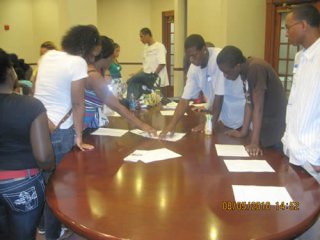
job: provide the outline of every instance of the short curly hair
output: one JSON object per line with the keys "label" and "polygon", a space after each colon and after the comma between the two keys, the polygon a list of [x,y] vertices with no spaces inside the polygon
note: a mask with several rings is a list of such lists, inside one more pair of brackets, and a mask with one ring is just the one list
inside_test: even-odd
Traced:
{"label": "short curly hair", "polygon": [[238,64],[242,64],[247,61],[240,49],[234,46],[228,45],[230,46],[225,46],[219,53],[216,61],[218,65],[227,65],[227,66],[232,68],[236,66]]}
{"label": "short curly hair", "polygon": [[201,35],[197,34],[190,34],[186,39],[184,45],[185,50],[189,49],[190,48],[194,47],[198,50],[200,50],[204,47],[206,46],[205,41]]}
{"label": "short curly hair", "polygon": [[302,21],[303,20],[305,20],[311,27],[318,28],[320,24],[320,16],[319,12],[315,6],[311,5],[301,5],[303,6],[298,6],[293,8],[292,11],[294,18],[294,19]]}
{"label": "short curly hair", "polygon": [[140,31],[140,33],[144,35],[148,35],[152,37],[152,33],[150,29],[145,27],[146,28],[142,28]]}
{"label": "short curly hair", "polygon": [[49,41],[47,41],[43,42],[40,46],[40,48],[45,48],[49,50],[56,50],[57,48],[55,44],[53,42]]}
{"label": "short curly hair", "polygon": [[12,64],[10,61],[9,55],[2,49],[0,47],[0,84],[1,84],[5,83],[7,76],[8,69],[12,68],[13,65]]}
{"label": "short curly hair", "polygon": [[97,28],[93,25],[78,25],[73,27],[66,33],[67,34],[63,37],[61,45],[63,49],[63,50],[72,55],[77,55],[82,56],[88,62],[91,55],[91,54],[95,47],[99,46],[101,44],[100,40],[100,36]]}

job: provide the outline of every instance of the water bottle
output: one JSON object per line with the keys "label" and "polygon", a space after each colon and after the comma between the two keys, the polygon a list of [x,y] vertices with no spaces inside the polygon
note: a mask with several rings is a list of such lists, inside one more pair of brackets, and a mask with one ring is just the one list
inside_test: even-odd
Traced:
{"label": "water bottle", "polygon": [[208,135],[212,135],[212,115],[210,114],[206,114],[206,118],[205,129],[205,134]]}
{"label": "water bottle", "polygon": [[136,109],[136,100],[133,93],[131,93],[129,100],[129,108],[131,111],[135,111]]}

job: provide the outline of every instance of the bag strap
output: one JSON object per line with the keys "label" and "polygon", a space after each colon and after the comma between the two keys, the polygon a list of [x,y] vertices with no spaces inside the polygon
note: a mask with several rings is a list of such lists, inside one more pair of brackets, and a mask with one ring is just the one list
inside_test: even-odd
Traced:
{"label": "bag strap", "polygon": [[57,125],[56,128],[57,129],[69,118],[72,112],[72,107],[60,121]]}

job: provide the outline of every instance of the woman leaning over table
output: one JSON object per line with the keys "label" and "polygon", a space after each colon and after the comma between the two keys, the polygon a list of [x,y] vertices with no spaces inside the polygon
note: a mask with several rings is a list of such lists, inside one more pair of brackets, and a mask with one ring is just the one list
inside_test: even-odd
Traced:
{"label": "woman leaning over table", "polygon": [[105,78],[103,77],[111,62],[112,62],[114,49],[113,42],[111,39],[105,36],[101,36],[101,43],[102,49],[100,54],[96,58],[94,63],[88,65],[88,77],[85,81],[85,94],[86,110],[85,123],[86,127],[93,128],[98,127],[94,118],[94,114],[91,113],[98,110],[96,109],[104,104],[105,104],[113,110],[117,112],[124,117],[130,122],[142,130],[149,133],[149,134],[156,135],[156,130],[147,124],[140,120],[125,107],[120,103],[118,99],[113,94],[111,89],[111,79]]}
{"label": "woman leaning over table", "polygon": [[[82,137],[84,110],[84,81],[87,77],[87,64],[93,62],[95,56],[99,54],[101,50],[99,33],[96,27],[92,25],[79,25],[71,28],[62,39],[62,51],[52,50],[43,55],[39,63],[34,96],[43,103],[47,110],[50,126],[59,126],[51,135],[51,140],[55,154],[56,162],[57,166],[61,161],[65,154],[69,152],[75,144],[79,149],[83,150],[92,149],[93,146],[83,143]],[[44,211],[44,227],[45,235],[47,240],[57,239],[60,235],[61,231],[61,224],[52,213],[50,209],[46,204]],[[50,178],[50,173],[47,173],[46,179]]]}
{"label": "woman leaning over table", "polygon": [[1,236],[1,239],[26,240],[32,240],[36,238],[36,229],[42,210],[45,201],[44,180],[39,168],[47,170],[54,170],[54,156],[50,138],[45,107],[40,101],[34,98],[13,93],[13,87],[17,78],[10,62],[8,54],[0,48],[0,151],[0,207],[5,209],[5,221],[9,230],[8,232],[9,236]]}

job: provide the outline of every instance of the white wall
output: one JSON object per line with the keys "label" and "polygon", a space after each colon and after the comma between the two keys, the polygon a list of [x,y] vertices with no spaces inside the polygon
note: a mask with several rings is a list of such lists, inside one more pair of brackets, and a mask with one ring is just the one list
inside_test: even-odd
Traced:
{"label": "white wall", "polygon": [[222,47],[226,45],[234,45],[243,50],[244,54],[248,55],[252,55],[263,58],[264,56],[265,17],[266,11],[266,4],[265,0],[202,0],[201,3],[197,0],[188,0],[188,10],[187,31],[188,35],[194,33],[198,33],[202,35],[206,41],[212,41],[217,47]]}
{"label": "white wall", "polygon": [[[139,38],[139,30],[143,27],[150,27],[156,40],[162,41],[162,28],[161,15],[162,11],[174,10],[176,0],[49,0],[0,0],[0,46],[9,52],[16,52],[20,58],[25,58],[26,62],[36,62],[39,56],[39,45],[44,41],[53,40],[58,46],[66,29],[75,24],[94,24],[98,26],[100,33],[109,36],[121,45],[120,62],[140,63],[142,59],[142,45]],[[265,0],[187,0],[187,33],[201,33],[206,40],[212,42],[221,47],[230,44],[236,45],[242,49],[245,55],[251,55],[263,57],[264,49],[265,13],[266,9]],[[133,65],[124,65],[123,74],[126,79],[129,74],[138,70],[141,66]],[[11,28],[8,32],[3,30],[3,24],[9,24]],[[181,26],[175,25],[176,30]]]}
{"label": "white wall", "polygon": [[[187,35],[194,34],[199,34],[204,37],[205,41],[209,41],[213,43],[217,46],[223,46],[226,41],[226,10],[227,12],[226,3],[229,0],[200,0],[202,1],[194,0],[188,0],[187,13]],[[241,2],[242,0],[238,0]]]}
{"label": "white wall", "polygon": [[225,45],[235,45],[241,49],[246,56],[254,56],[264,58],[265,32],[266,6],[266,0],[228,0],[226,8],[228,9],[227,14],[227,23],[225,27],[227,34]]}
{"label": "white wall", "polygon": [[139,30],[145,26],[150,27],[150,0],[138,0],[134,1],[130,0],[124,0],[120,1],[114,0],[98,0],[98,26],[101,34],[106,35],[111,38],[121,46],[121,52],[119,60],[125,62],[134,62],[141,61],[141,57],[142,45],[139,39]]}
{"label": "white wall", "polygon": [[[0,47],[6,51],[10,53],[16,53],[21,58],[25,58],[28,62],[31,58],[33,60],[39,51],[35,53],[34,43],[35,43],[33,31],[33,19],[32,0],[1,0],[0,5]],[[10,26],[10,30],[5,32],[4,28],[5,23]]]}
{"label": "white wall", "polygon": [[[33,48],[34,54],[30,60],[29,58],[29,62],[36,62],[36,60],[39,56],[39,48],[42,43],[46,41],[51,41],[55,43],[60,48],[61,37],[61,33],[65,30],[60,28],[60,20],[61,18],[59,12],[59,7],[56,0],[33,0],[32,8],[33,16],[33,34],[35,39]],[[48,12],[50,14],[48,17]]]}
{"label": "white wall", "polygon": [[[80,0],[0,0],[0,46],[8,52],[15,52],[20,58],[24,58],[29,63],[36,63],[39,57],[39,48],[41,43],[48,40],[52,41],[58,45],[60,45],[61,39],[67,29],[74,25],[81,24],[97,24],[97,10],[96,1]],[[10,25],[10,30],[5,32],[4,28],[4,24]]]}

